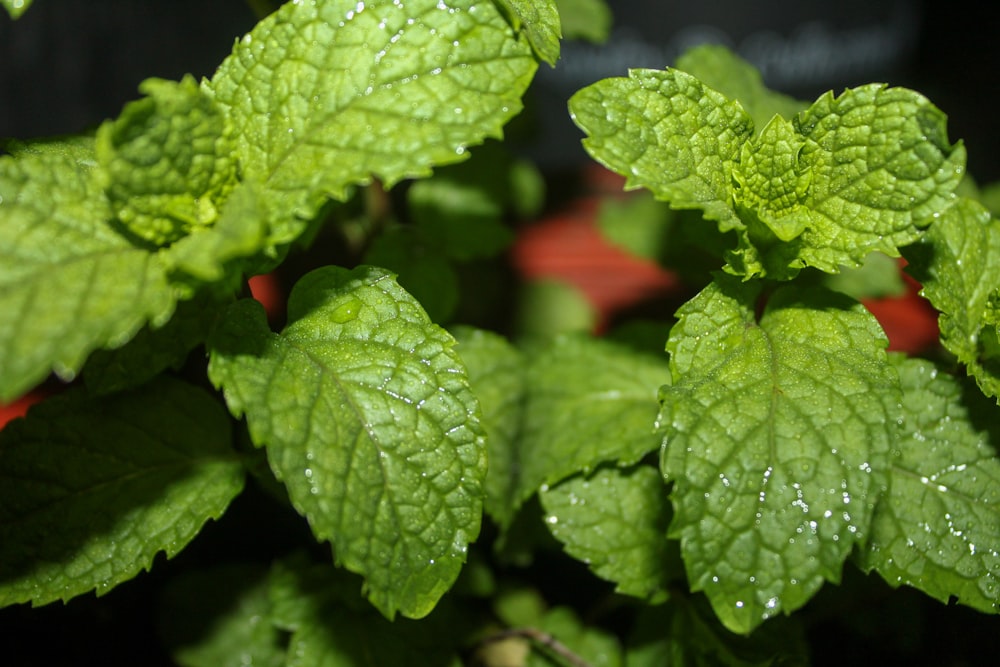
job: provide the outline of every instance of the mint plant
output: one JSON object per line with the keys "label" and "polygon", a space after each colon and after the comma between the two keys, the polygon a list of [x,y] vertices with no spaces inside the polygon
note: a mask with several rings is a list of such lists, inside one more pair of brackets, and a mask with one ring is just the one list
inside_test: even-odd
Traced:
{"label": "mint plant", "polygon": [[[601,338],[572,333],[521,337],[475,325],[489,270],[515,235],[507,221],[538,214],[543,183],[536,169],[499,144],[540,63],[555,63],[562,33],[599,38],[608,10],[600,3],[497,0],[295,0],[262,19],[209,79],[147,80],[120,115],[81,137],[4,142],[0,170],[0,401],[46,386],[52,395],[0,431],[0,606],[80,604],[175,564],[153,563],[196,547],[210,519],[225,525],[232,505],[252,492],[306,526],[310,538],[279,554],[237,555],[174,573],[158,599],[162,640],[177,664],[338,664],[518,665],[807,664],[809,608],[843,579],[863,573],[992,615],[1000,602],[1000,465],[996,456],[1000,367],[1000,226],[965,175],[965,148],[948,139],[945,115],[918,92],[873,83],[804,103],[765,89],[756,71],[721,47],[698,47],[667,70],[639,70],[579,90],[568,105],[593,158],[647,193],[611,208],[632,244],[664,244],[693,289],[690,300],[660,321],[624,326]],[[940,317],[941,347],[925,359],[888,351],[883,328],[851,292],[886,289],[870,258],[904,258]],[[247,277],[290,268],[298,275],[279,326],[246,291]],[[546,582],[576,562],[590,572],[577,600]],[[624,611],[625,624],[593,614],[593,601]],[[29,3],[2,4],[15,18]]]}

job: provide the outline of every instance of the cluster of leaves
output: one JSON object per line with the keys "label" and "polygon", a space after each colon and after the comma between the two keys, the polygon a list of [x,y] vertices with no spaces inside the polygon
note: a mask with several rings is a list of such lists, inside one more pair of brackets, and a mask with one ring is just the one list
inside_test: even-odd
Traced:
{"label": "cluster of leaves", "polygon": [[[181,664],[401,664],[416,652],[425,664],[458,664],[471,645],[484,664],[572,659],[595,665],[649,665],[702,660],[759,665],[779,653],[803,663],[806,651],[795,626],[766,620],[799,609],[851,562],[862,571],[991,613],[1000,602],[1000,469],[995,399],[1000,395],[1000,223],[976,200],[954,194],[964,176],[964,148],[948,142],[943,114],[916,92],[871,84],[805,104],[765,90],[756,72],[721,48],[697,48],[672,68],[598,82],[573,96],[569,109],[595,159],[683,213],[665,235],[675,249],[697,245],[721,267],[668,325],[598,339],[577,335],[516,342],[473,326],[439,327],[455,313],[460,281],[453,266],[496,255],[511,239],[503,217],[538,210],[538,174],[494,145],[474,150],[516,114],[539,61],[556,61],[561,23],[597,10],[585,3],[508,0],[297,0],[284,5],[240,40],[210,80],[146,81],[140,98],[88,137],[6,144],[0,172],[0,309],[0,400],[15,399],[53,374],[75,384],[0,431],[0,605],[41,604],[110,589],[182,549],[242,491],[249,472],[305,518],[316,540],[330,545],[336,567],[295,554],[268,567],[237,567],[185,577],[167,601],[164,632]],[[497,536],[490,558],[528,564],[545,539],[531,531],[534,516],[567,554],[640,605],[628,640],[589,627],[567,606],[546,607],[535,591],[502,583],[468,551],[480,534],[484,512]],[[349,236],[338,205],[418,177],[406,192],[410,223],[382,227],[357,267],[324,266],[302,276],[289,293],[285,327],[275,333],[260,303],[238,295],[247,276],[273,269],[332,226]],[[945,362],[889,354],[878,321],[828,277],[858,268],[873,253],[906,259],[940,316]],[[192,378],[189,352],[204,347],[208,360]],[[703,591],[715,615],[706,612],[684,590]],[[532,628],[495,642],[497,626]],[[981,392],[951,371],[966,368]],[[13,15],[27,3],[4,3]]]}

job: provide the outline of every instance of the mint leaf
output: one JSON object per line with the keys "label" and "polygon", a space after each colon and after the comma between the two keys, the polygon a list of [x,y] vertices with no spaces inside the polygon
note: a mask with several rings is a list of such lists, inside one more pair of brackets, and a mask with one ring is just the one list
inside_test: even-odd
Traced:
{"label": "mint leaf", "polygon": [[260,565],[236,564],[205,570],[188,571],[167,583],[159,612],[159,634],[170,650],[174,662],[183,667],[241,667],[247,665],[259,665],[263,667],[283,667],[287,659],[284,633],[271,623],[270,583],[267,570]]}
{"label": "mint leaf", "polygon": [[661,476],[653,467],[639,465],[627,470],[600,468],[591,475],[573,477],[542,491],[540,497],[550,531],[563,545],[568,554],[588,565],[595,574],[616,584],[616,591],[644,599],[654,605],[667,599],[669,582],[683,577],[682,562],[666,538],[671,512]]}
{"label": "mint leaf", "polygon": [[688,74],[673,69],[664,71],[640,69],[630,71],[628,78],[605,79],[580,90],[570,99],[569,106],[574,122],[589,136],[583,140],[585,148],[598,162],[626,177],[626,188],[645,187],[675,208],[703,210],[707,218],[718,221],[722,231],[744,227],[732,208],[733,173],[742,145],[753,136],[753,122],[742,107]]}
{"label": "mint leaf", "polygon": [[194,538],[208,519],[218,518],[244,486],[243,466],[231,448],[230,422],[218,403],[204,391],[176,380],[161,379],[139,389],[99,400],[89,399],[83,390],[73,390],[35,406],[24,419],[10,423],[0,436],[0,606],[30,601],[36,606],[70,598],[94,590],[100,595],[149,567],[160,550],[172,557]]}
{"label": "mint leaf", "polygon": [[0,4],[10,15],[13,19],[17,19],[28,9],[32,2],[32,0],[0,0]]}
{"label": "mint leaf", "polygon": [[[161,251],[165,263],[173,272],[172,276],[180,283],[187,279],[197,288],[203,283],[221,281],[227,277],[234,280],[243,276],[238,260],[251,258],[265,247],[268,228],[265,216],[266,210],[258,192],[250,183],[241,183],[234,188],[222,208],[218,219],[211,228],[196,228],[168,248]],[[214,286],[216,291],[224,290],[226,285]]]}
{"label": "mint leaf", "polygon": [[808,230],[802,235],[799,255],[803,263],[833,274],[839,265],[856,266],[873,250],[898,257],[897,247],[913,242],[935,214],[942,212],[954,199],[953,192],[964,174],[965,151],[961,144],[948,143],[945,115],[920,94],[910,90],[875,84],[847,90],[836,98],[828,92],[794,119],[795,127],[805,140],[798,157],[800,169],[812,172],[804,202],[809,214]]}
{"label": "mint leaf", "polygon": [[54,370],[63,379],[71,379],[94,348],[121,346],[145,324],[162,325],[173,312],[176,296],[156,255],[133,246],[107,224],[112,212],[95,177],[95,162],[90,142],[22,148],[12,156],[0,157],[0,311],[8,315],[0,319],[0,401],[22,394]]}
{"label": "mint leaf", "polygon": [[504,530],[509,528],[516,514],[520,468],[520,452],[518,438],[521,423],[525,390],[525,359],[521,352],[500,335],[468,327],[458,327],[452,332],[458,342],[457,350],[468,370],[469,381],[481,406],[483,426],[486,431],[489,467],[486,479],[484,509]]}
{"label": "mint leaf", "polygon": [[491,1],[377,0],[360,5],[352,0],[332,0],[314,3],[286,3],[241,40],[207,86],[232,123],[243,177],[258,182],[271,205],[272,239],[276,244],[292,241],[305,227],[292,217],[311,218],[326,197],[343,198],[349,186],[378,178],[390,185],[406,177],[428,175],[432,166],[464,160],[466,147],[501,133],[501,126],[521,109],[520,99],[538,66],[527,41],[515,38],[510,26]]}
{"label": "mint leaf", "polygon": [[999,331],[996,305],[1000,296],[1000,222],[981,205],[971,199],[961,198],[935,220],[920,243],[910,248],[907,253],[911,271],[923,286],[922,293],[941,314],[938,321],[943,345],[966,365],[984,393],[1000,399],[1000,365],[990,348],[990,339],[995,340]]}
{"label": "mint leaf", "polygon": [[859,565],[867,571],[874,569],[891,585],[912,585],[944,603],[954,596],[961,603],[985,612],[997,612],[1000,599],[1000,467],[996,447],[1000,440],[996,406],[973,391],[966,394],[961,384],[953,377],[939,371],[931,362],[893,356],[903,390],[904,427],[889,473],[889,489],[876,509],[867,548],[858,554]]}
{"label": "mint leaf", "polygon": [[139,89],[146,97],[126,105],[119,117],[102,125],[96,135],[96,154],[102,169],[102,181],[113,211],[128,232],[156,246],[168,245],[196,229],[211,226],[219,216],[219,208],[236,182],[237,166],[233,158],[234,144],[223,116],[191,75],[178,82],[150,78],[140,84]]}
{"label": "mint leaf", "polygon": [[898,382],[884,352],[887,341],[873,317],[858,303],[836,293],[787,287],[777,289],[767,301],[759,320],[754,314],[763,286],[721,276],[681,309],[668,341],[674,384],[662,389],[663,473],[673,484],[674,517],[670,535],[679,538],[692,590],[704,590],[723,623],[734,632],[747,633],[769,617],[801,607],[826,580],[838,581],[844,559],[866,538],[874,506],[885,484],[888,454],[896,420],[893,406],[899,397]]}
{"label": "mint leaf", "polygon": [[764,84],[760,72],[752,65],[735,54],[727,48],[719,45],[705,44],[688,49],[676,60],[675,67],[695,77],[706,85],[728,97],[739,102],[752,118],[755,127],[764,128],[776,114],[788,120],[807,107],[807,103],[768,89]]}
{"label": "mint leaf", "polygon": [[556,0],[563,37],[567,39],[580,39],[596,43],[604,43],[609,38],[613,21],[612,12],[604,0]]}
{"label": "mint leaf", "polygon": [[433,667],[461,667],[455,650],[463,640],[470,617],[444,602],[428,617],[419,621],[401,619],[391,622],[379,616],[369,607],[359,606],[360,599],[349,592],[357,586],[346,573],[327,566],[310,565],[298,559],[288,562],[279,562],[272,570],[270,580],[271,620],[277,627],[290,632],[287,664],[298,667],[319,666],[395,665],[418,664]]}
{"label": "mint leaf", "polygon": [[588,472],[606,461],[629,466],[656,449],[659,441],[654,428],[657,411],[656,390],[670,374],[666,359],[633,351],[625,346],[583,336],[559,336],[529,356],[526,368],[526,398],[523,427],[520,442],[520,477],[514,503],[517,507],[541,487],[553,484],[580,471]]}
{"label": "mint leaf", "polygon": [[311,272],[296,285],[289,298],[288,325],[280,335],[270,332],[260,304],[246,299],[230,308],[210,341],[209,378],[224,390],[229,408],[235,416],[246,415],[253,443],[266,447],[272,470],[285,484],[294,507],[308,519],[316,538],[332,542],[337,562],[365,577],[368,599],[390,619],[398,611],[411,618],[426,615],[458,575],[469,544],[479,533],[486,460],[478,404],[469,390],[464,368],[453,349],[454,339],[429,321],[422,307],[383,270],[363,266],[351,271],[332,266]]}
{"label": "mint leaf", "polygon": [[515,30],[523,31],[540,59],[554,66],[560,55],[559,41],[562,35],[559,13],[556,0],[496,0],[497,4],[505,11],[510,18]]}

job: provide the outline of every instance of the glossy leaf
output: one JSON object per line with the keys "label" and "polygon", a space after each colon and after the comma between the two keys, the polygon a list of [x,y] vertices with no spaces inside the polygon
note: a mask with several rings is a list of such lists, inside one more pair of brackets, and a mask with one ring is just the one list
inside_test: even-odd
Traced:
{"label": "glossy leaf", "polygon": [[889,490],[877,507],[868,546],[859,555],[858,560],[865,570],[875,570],[893,586],[910,585],[945,603],[954,596],[961,603],[986,612],[1000,612],[1000,460],[996,457],[1000,436],[997,406],[973,392],[966,393],[961,383],[926,361],[894,357],[903,389],[904,427],[889,474]]}
{"label": "glossy leaf", "polygon": [[479,532],[486,458],[478,405],[468,386],[465,369],[453,349],[455,339],[430,322],[420,305],[383,270],[363,266],[351,271],[331,266],[308,274],[293,288],[288,307],[289,324],[280,335],[269,331],[262,308],[254,301],[239,302],[227,312],[223,323],[211,340],[210,378],[223,389],[232,413],[246,416],[254,444],[266,447],[272,470],[284,483],[294,506],[308,519],[316,538],[332,542],[336,561],[365,577],[368,598],[390,619],[398,611],[413,618],[427,614],[456,579],[466,555],[467,545]]}
{"label": "glossy leaf", "polygon": [[651,603],[661,602],[668,596],[668,583],[683,577],[682,562],[666,538],[671,512],[661,475],[652,467],[640,465],[630,469],[600,468],[591,475],[573,477],[543,491],[540,495],[547,525],[554,536],[562,542],[567,553],[587,564],[597,576],[615,583],[618,592],[644,599]]}
{"label": "glossy leaf", "polygon": [[522,108],[520,100],[538,65],[526,39],[518,38],[492,1],[378,0],[361,3],[350,0],[286,3],[243,37],[207,86],[232,122],[243,176],[261,185],[272,208],[274,243],[289,242],[304,229],[292,216],[311,217],[326,197],[344,198],[347,187],[377,178],[390,185],[404,178],[429,174],[432,166],[463,160],[466,147],[501,134],[501,127]]}
{"label": "glossy leaf", "polygon": [[979,204],[963,197],[940,216],[928,230],[925,239],[907,252],[912,271],[923,286],[922,293],[941,314],[938,319],[943,345],[967,366],[969,373],[974,376],[983,392],[1000,400],[1000,356],[989,349],[990,339],[995,340],[1000,329],[995,313],[1000,291],[1000,222]]}
{"label": "glossy leaf", "polygon": [[193,539],[209,519],[218,518],[244,485],[243,467],[231,446],[230,423],[224,411],[210,395],[190,385],[164,378],[131,392],[93,401],[80,389],[46,401],[0,432],[0,605],[31,601],[35,606],[95,591],[100,595],[151,566],[154,557],[161,551],[171,558]]}
{"label": "glossy leaf", "polygon": [[883,352],[887,342],[873,317],[856,302],[835,293],[786,287],[770,295],[759,318],[754,314],[762,285],[720,277],[678,312],[680,318],[668,340],[674,384],[662,391],[663,473],[674,484],[671,496],[675,513],[670,534],[681,539],[682,553],[693,590],[704,590],[723,623],[734,632],[747,633],[770,616],[802,607],[826,580],[839,581],[842,564],[856,544],[864,544],[874,507],[886,482],[889,448],[894,434],[898,381]]}
{"label": "glossy leaf", "polygon": [[146,322],[161,326],[172,314],[177,296],[157,255],[135,247],[108,225],[112,212],[96,178],[92,142],[23,147],[12,156],[0,157],[0,311],[6,314],[0,321],[0,401],[21,395],[53,371],[65,379],[73,378],[93,349],[124,345]]}
{"label": "glossy leaf", "polygon": [[556,0],[496,0],[497,4],[505,10],[516,30],[524,32],[540,59],[554,66],[559,57],[559,42],[562,35],[560,17]]}
{"label": "glossy leaf", "polygon": [[453,332],[459,344],[457,350],[468,370],[470,384],[482,407],[483,423],[487,436],[489,466],[485,486],[485,511],[505,530],[510,527],[518,507],[517,499],[520,474],[520,444],[518,439],[523,413],[526,368],[524,355],[503,337],[498,334],[469,327],[458,327]]}
{"label": "glossy leaf", "polygon": [[732,209],[733,173],[742,145],[753,135],[753,122],[741,106],[687,74],[677,70],[643,70],[630,70],[628,78],[604,79],[574,94],[568,103],[574,121],[588,136],[582,142],[592,157],[612,170],[627,177],[626,188],[644,187],[676,208],[697,208],[703,210],[707,218],[718,221],[722,230],[741,228],[743,224]]}

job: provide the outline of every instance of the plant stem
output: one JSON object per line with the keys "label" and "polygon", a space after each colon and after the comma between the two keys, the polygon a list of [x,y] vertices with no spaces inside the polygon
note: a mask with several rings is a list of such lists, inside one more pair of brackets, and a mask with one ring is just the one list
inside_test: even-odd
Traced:
{"label": "plant stem", "polygon": [[479,645],[483,645],[514,638],[526,639],[536,644],[544,646],[572,667],[592,667],[590,663],[578,655],[551,635],[535,628],[526,627],[522,628],[514,628],[503,630],[484,638]]}

